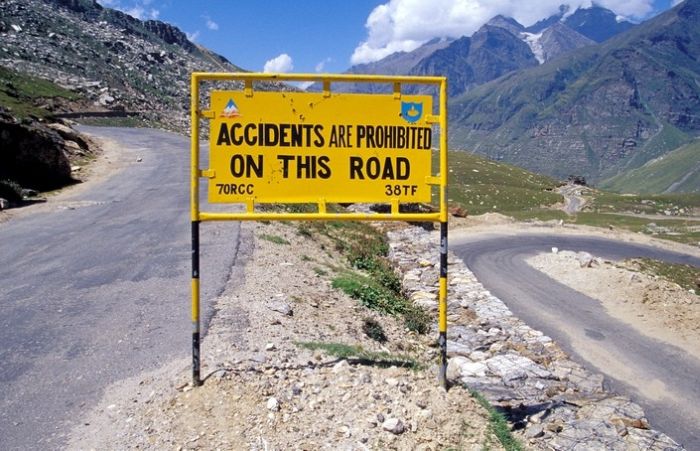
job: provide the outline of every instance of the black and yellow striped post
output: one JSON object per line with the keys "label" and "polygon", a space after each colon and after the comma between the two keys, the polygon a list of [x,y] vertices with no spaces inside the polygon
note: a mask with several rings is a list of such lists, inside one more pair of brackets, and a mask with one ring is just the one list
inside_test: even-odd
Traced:
{"label": "black and yellow striped post", "polygon": [[199,118],[200,114],[199,107],[199,82],[196,77],[192,77],[191,88],[191,119],[192,123],[191,132],[191,217],[192,251],[191,307],[192,327],[192,359],[193,385],[198,387],[202,384],[200,373],[200,323],[199,312],[200,308],[199,261],[199,228],[200,224],[199,211]]}
{"label": "black and yellow striped post", "polygon": [[447,376],[447,294],[448,238],[448,205],[447,192],[448,176],[447,137],[447,80],[443,79],[440,85],[440,126],[441,130],[440,143],[440,248],[439,297],[439,313],[438,326],[439,336],[438,340],[440,356],[439,361],[439,382],[444,389],[448,389]]}
{"label": "black and yellow striped post", "polygon": [[439,338],[438,340],[440,353],[439,364],[439,379],[443,388],[447,389],[447,378],[446,374],[447,364],[447,274],[447,232],[448,226],[446,221],[440,223],[440,243],[439,304]]}

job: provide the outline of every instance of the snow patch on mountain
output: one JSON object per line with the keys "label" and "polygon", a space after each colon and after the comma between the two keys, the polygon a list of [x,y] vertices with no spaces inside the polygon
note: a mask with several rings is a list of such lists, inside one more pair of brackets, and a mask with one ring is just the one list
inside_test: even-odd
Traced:
{"label": "snow patch on mountain", "polygon": [[522,32],[520,35],[521,39],[529,46],[535,57],[538,60],[539,64],[543,64],[545,62],[544,51],[542,44],[540,40],[543,34],[543,32],[537,33]]}

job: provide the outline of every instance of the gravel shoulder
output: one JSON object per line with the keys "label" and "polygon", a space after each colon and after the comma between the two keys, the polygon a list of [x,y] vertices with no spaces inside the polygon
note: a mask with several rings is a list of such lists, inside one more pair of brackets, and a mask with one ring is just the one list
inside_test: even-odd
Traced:
{"label": "gravel shoulder", "polygon": [[[177,360],[157,371],[111,386],[97,408],[87,413],[80,427],[73,431],[70,449],[138,448],[145,449],[449,449],[501,449],[489,426],[487,413],[464,389],[457,387],[447,392],[438,387],[435,365],[434,335],[420,336],[408,331],[392,317],[378,315],[331,286],[332,275],[348,267],[344,260],[323,237],[302,237],[293,223],[246,224],[256,237],[242,277],[231,281],[224,293],[215,300],[216,313],[202,345],[204,386],[193,389],[190,384],[189,359]],[[361,346],[365,350],[415,358],[424,368],[418,370],[353,360],[341,360],[318,351],[302,349],[299,342],[338,343]],[[382,344],[371,339],[361,330],[364,317],[379,320],[389,341]],[[280,237],[290,244],[271,242],[269,236]]]}

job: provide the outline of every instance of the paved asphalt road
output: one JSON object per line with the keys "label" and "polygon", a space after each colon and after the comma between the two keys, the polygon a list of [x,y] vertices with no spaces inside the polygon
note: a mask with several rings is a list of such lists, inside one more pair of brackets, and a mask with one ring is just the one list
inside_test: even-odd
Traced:
{"label": "paved asphalt road", "polygon": [[550,252],[552,247],[563,249],[588,252],[594,255],[612,259],[643,256],[675,262],[700,266],[700,259],[655,248],[591,237],[584,237],[522,234],[517,236],[494,236],[453,240],[451,248],[470,268],[485,287],[507,304],[517,317],[552,337],[581,364],[606,375],[607,382],[615,392],[624,393],[643,406],[653,427],[666,433],[690,450],[700,450],[700,362],[680,349],[646,337],[627,325],[607,315],[599,302],[556,282],[525,263],[524,259],[539,252]]}
{"label": "paved asphalt road", "polygon": [[[0,348],[0,449],[59,449],[82,412],[96,404],[108,384],[154,369],[175,358],[187,358],[191,352],[190,293],[189,140],[179,135],[154,130],[85,127],[89,133],[120,142],[120,152],[128,162],[126,168],[62,205],[74,207],[24,215],[0,225],[1,284],[0,296],[2,341]],[[201,229],[202,300],[209,300],[222,291],[236,259],[239,241],[239,223],[203,224]]]}

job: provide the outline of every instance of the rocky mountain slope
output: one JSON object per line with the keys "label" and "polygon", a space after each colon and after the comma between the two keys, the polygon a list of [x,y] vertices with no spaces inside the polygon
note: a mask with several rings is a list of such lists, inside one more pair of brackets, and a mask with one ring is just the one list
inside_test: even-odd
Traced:
{"label": "rocky mountain slope", "polygon": [[162,124],[177,129],[187,129],[187,111],[189,107],[189,74],[194,71],[239,71],[240,69],[225,58],[191,42],[181,30],[169,24],[158,21],[141,21],[119,11],[103,7],[94,0],[4,0],[0,12],[0,66],[50,80],[67,89],[85,96],[92,110],[139,111],[147,121]]}
{"label": "rocky mountain slope", "polygon": [[[191,42],[181,30],[167,23],[152,20],[141,21],[119,11],[103,7],[94,0],[3,0],[0,7],[0,153],[0,181],[7,181],[0,193],[0,197],[20,202],[22,187],[40,190],[54,189],[72,182],[82,159],[89,158],[93,151],[84,139],[55,119],[60,114],[75,113],[110,116],[129,116],[130,123],[161,126],[182,132],[189,130],[190,74],[194,71],[217,72],[241,71],[225,58]],[[285,85],[274,84],[276,89],[292,89]],[[223,85],[205,84],[204,96],[207,88]],[[258,89],[266,89],[272,84],[261,84]]]}
{"label": "rocky mountain slope", "polygon": [[694,193],[700,193],[700,140],[696,139],[692,142],[681,147],[649,161],[642,166],[626,172],[607,180],[601,185],[605,188],[620,191],[627,190],[642,193],[669,193],[673,192]]}
{"label": "rocky mountain slope", "polygon": [[568,16],[564,13],[558,16],[563,18],[562,22],[573,30],[594,41],[600,43],[614,36],[632,28],[634,24],[615,14],[611,11],[601,7],[594,6],[590,8],[578,9]]}
{"label": "rocky mountain slope", "polygon": [[513,73],[477,88],[451,102],[451,141],[453,146],[468,149],[540,172],[560,177],[580,173],[595,182],[639,166],[683,144],[700,132],[700,62],[700,0],[687,0],[674,8],[597,46],[588,46],[538,67]]}

